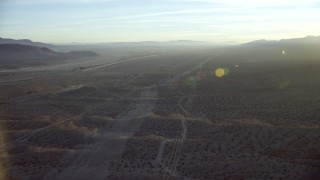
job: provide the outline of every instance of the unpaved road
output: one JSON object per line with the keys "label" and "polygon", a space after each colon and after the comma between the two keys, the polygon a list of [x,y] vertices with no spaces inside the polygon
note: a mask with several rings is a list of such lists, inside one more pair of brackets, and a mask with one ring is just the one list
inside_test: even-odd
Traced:
{"label": "unpaved road", "polygon": [[132,137],[135,133],[140,127],[142,123],[145,116],[152,114],[152,110],[155,104],[155,100],[148,100],[148,98],[153,98],[157,98],[157,88],[151,89],[152,88],[144,90],[141,94],[141,98],[147,98],[142,100],[136,104],[132,107],[126,112],[120,116],[114,124],[111,131],[107,132],[99,133],[97,142],[91,146],[79,151],[69,155],[74,161],[68,168],[61,172],[54,170],[48,173],[49,174],[42,179],[73,179],[82,180],[93,179],[95,180],[104,179],[108,176],[110,172],[108,171],[110,163],[111,162],[119,159],[124,149],[126,139]]}
{"label": "unpaved road", "polygon": [[93,67],[81,70],[84,71],[89,71],[94,70],[100,68],[107,67],[105,66],[110,66],[121,63],[134,60],[145,59],[145,58],[157,56],[158,55],[149,55],[140,57],[132,58],[131,58],[123,60],[117,61],[112,63],[108,63],[101,65],[100,65]]}
{"label": "unpaved road", "polygon": [[[106,179],[110,174],[109,167],[111,162],[116,161],[121,158],[122,153],[124,150],[127,139],[133,136],[139,129],[145,117],[153,114],[152,111],[155,105],[158,95],[157,86],[142,89],[140,97],[141,100],[136,104],[119,116],[113,125],[111,131],[98,133],[96,142],[83,149],[66,155],[68,159],[73,159],[73,162],[65,169],[59,172],[56,168],[52,170],[42,179],[81,180],[93,179],[95,180]],[[173,77],[159,82],[160,86],[167,83],[176,81],[201,67],[201,66],[210,59],[203,60],[205,61],[200,61],[197,65],[182,73],[180,73]],[[186,126],[183,120],[182,124],[183,132],[179,138],[180,140],[186,138]]]}

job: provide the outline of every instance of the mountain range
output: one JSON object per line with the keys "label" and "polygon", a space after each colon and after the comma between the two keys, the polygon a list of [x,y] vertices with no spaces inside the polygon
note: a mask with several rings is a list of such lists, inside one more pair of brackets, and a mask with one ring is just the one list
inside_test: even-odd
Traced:
{"label": "mountain range", "polygon": [[16,44],[27,45],[39,47],[44,47],[51,48],[55,47],[55,45],[39,42],[34,42],[28,39],[21,39],[17,40],[13,39],[3,38],[0,37],[0,44]]}
{"label": "mountain range", "polygon": [[316,44],[320,44],[320,36],[308,36],[306,37],[301,38],[283,39],[278,41],[276,40],[264,40],[266,39],[257,40],[250,42],[242,44],[243,45],[257,46],[274,45],[288,45],[297,44],[302,45],[311,44],[309,45]]}
{"label": "mountain range", "polygon": [[11,69],[23,67],[33,66],[40,65],[44,65],[52,63],[57,63],[62,60],[69,59],[73,59],[89,57],[95,57],[100,56],[96,53],[91,51],[79,51],[61,52],[57,52],[50,49],[46,47],[39,47],[27,45],[17,44],[0,44],[0,68]]}
{"label": "mountain range", "polygon": [[[273,40],[269,40],[263,39],[257,40],[242,44],[240,45],[260,46],[271,45],[300,44],[319,44],[320,42],[320,36],[306,36],[308,37],[296,38],[289,39]],[[105,42],[97,43],[78,43],[62,44],[63,46],[86,45],[115,45],[128,44],[135,45],[140,44],[138,45],[163,44],[191,44],[208,43],[204,41],[181,40],[176,40],[174,41],[161,42],[155,41],[151,41],[129,42],[109,42],[103,43]],[[0,44],[17,44],[34,46],[39,47],[45,47],[53,49],[60,48],[58,47],[60,46],[47,43],[39,42],[34,42],[28,39],[20,39],[18,40],[6,38],[1,38],[0,36]]]}
{"label": "mountain range", "polygon": [[[8,69],[38,65],[44,65],[52,62],[57,63],[61,60],[68,59],[73,59],[87,57],[96,57],[100,55],[92,51],[80,51],[58,52],[56,51],[77,50],[92,47],[89,45],[85,45],[83,47],[71,48],[72,45],[57,46],[55,45],[39,42],[34,42],[28,39],[16,40],[12,39],[0,38],[0,68],[10,68]],[[233,51],[227,51],[230,56],[235,53],[240,53],[247,54],[248,58],[260,58],[262,57],[267,58],[273,56],[278,56],[285,52],[286,56],[282,56],[292,60],[296,59],[301,61],[301,55],[308,54],[308,58],[316,60],[320,58],[320,36],[308,36],[302,38],[284,39],[277,41],[273,40],[271,41],[262,39],[242,44],[239,46],[234,46]],[[105,43],[93,44],[93,50],[98,47],[102,48],[105,51],[104,45],[112,46],[125,45],[124,47],[128,49],[127,45],[139,45],[146,47],[156,44],[162,44],[167,45],[174,44],[178,46],[186,44],[196,44],[201,42],[197,41],[179,40],[181,41],[158,42],[154,41],[149,41],[122,43]]]}

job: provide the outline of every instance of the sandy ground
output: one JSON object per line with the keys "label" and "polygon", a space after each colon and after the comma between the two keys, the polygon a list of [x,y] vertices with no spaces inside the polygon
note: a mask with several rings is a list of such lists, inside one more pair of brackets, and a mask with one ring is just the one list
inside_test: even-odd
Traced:
{"label": "sandy ground", "polygon": [[[105,179],[110,173],[108,170],[111,161],[115,161],[118,160],[122,153],[127,139],[133,136],[139,128],[143,121],[143,117],[152,114],[152,110],[155,102],[151,100],[142,100],[133,106],[126,112],[117,117],[115,122],[112,127],[110,131],[106,132],[99,132],[96,137],[97,141],[93,144],[88,146],[77,152],[68,155],[73,161],[68,168],[60,172],[53,171],[48,173],[49,174],[42,179],[91,179],[89,178],[98,179]],[[141,93],[141,98],[157,98],[157,91],[154,89],[147,89]]]}
{"label": "sandy ground", "polygon": [[[3,90],[0,95],[1,119],[0,123],[1,131],[1,166],[7,179],[234,179],[319,179],[320,156],[319,109],[319,63],[313,62],[301,63],[253,60],[237,55],[233,57],[205,50],[201,51],[193,51],[154,55],[143,54],[140,59],[136,57],[121,59],[116,63],[110,62],[109,58],[96,60],[73,66],[69,64],[60,69],[56,67],[47,67],[43,70],[33,69],[11,72],[0,72],[0,85]],[[223,77],[217,77],[214,72],[218,68],[228,68],[229,73]]]}

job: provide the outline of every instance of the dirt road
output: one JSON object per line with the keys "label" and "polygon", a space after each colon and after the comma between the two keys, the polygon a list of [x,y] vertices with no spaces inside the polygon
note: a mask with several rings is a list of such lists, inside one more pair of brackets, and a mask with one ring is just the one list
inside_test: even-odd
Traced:
{"label": "dirt road", "polygon": [[74,153],[67,155],[71,157],[70,158],[75,160],[68,168],[61,172],[54,170],[48,173],[43,179],[73,179],[82,180],[93,179],[97,180],[101,179],[105,179],[109,174],[108,168],[111,162],[119,158],[123,152],[126,141],[126,139],[132,137],[139,128],[142,123],[145,116],[152,114],[152,110],[155,104],[155,100],[148,100],[148,98],[156,98],[157,96],[157,88],[151,89],[152,88],[144,90],[141,94],[141,98],[147,98],[142,100],[133,106],[127,111],[120,116],[114,124],[111,131],[108,132],[98,133],[97,142],[90,146],[84,149]]}
{"label": "dirt road", "polygon": [[[158,95],[157,86],[151,87],[140,90],[141,92],[140,98],[142,99],[132,106],[118,117],[112,127],[111,131],[105,132],[99,132],[96,139],[97,141],[85,148],[66,155],[69,159],[73,159],[73,162],[65,169],[59,172],[56,168],[52,170],[42,179],[73,179],[82,180],[93,179],[97,180],[104,179],[111,173],[109,169],[110,163],[119,159],[120,159],[125,147],[126,141],[138,131],[145,117],[153,114],[152,110],[155,105]],[[178,80],[201,67],[208,60],[205,60],[200,62],[188,70],[178,74],[171,78],[160,81],[160,85]],[[186,138],[186,127],[183,121],[181,126],[184,128],[181,139]]]}

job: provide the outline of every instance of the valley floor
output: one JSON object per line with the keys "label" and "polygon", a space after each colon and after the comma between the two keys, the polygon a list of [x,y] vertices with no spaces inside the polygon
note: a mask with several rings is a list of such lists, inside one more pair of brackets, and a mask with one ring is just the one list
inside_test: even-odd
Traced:
{"label": "valley floor", "polygon": [[[0,108],[1,176],[10,179],[233,179],[320,179],[320,172],[320,92],[320,63],[316,62],[299,63],[283,61],[262,61],[235,57],[226,59],[219,53],[198,50],[193,52],[142,55],[144,56],[124,59],[120,63],[108,62],[88,65],[88,63],[74,67],[69,66],[65,69],[54,68],[21,70],[0,72]],[[216,71],[219,68],[224,68],[224,74],[220,78]]]}

